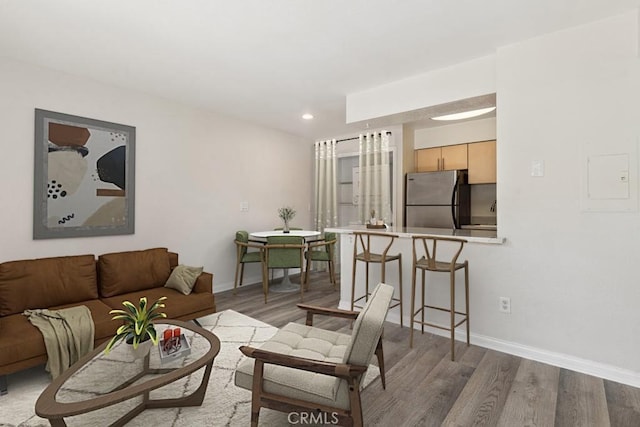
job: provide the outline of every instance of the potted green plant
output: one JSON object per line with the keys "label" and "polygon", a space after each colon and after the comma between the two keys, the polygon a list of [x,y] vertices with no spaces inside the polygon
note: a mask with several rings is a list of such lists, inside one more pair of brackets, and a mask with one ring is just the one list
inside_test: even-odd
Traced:
{"label": "potted green plant", "polygon": [[283,232],[285,233],[289,233],[289,221],[295,217],[296,213],[296,212],[293,208],[286,206],[288,207],[282,207],[278,209],[278,213],[279,217],[283,220]]}
{"label": "potted green plant", "polygon": [[124,340],[133,347],[134,352],[142,345],[141,354],[135,357],[141,357],[145,355],[152,345],[157,345],[158,340],[158,336],[152,321],[159,318],[166,318],[166,314],[158,310],[165,307],[163,302],[167,297],[162,297],[149,306],[146,297],[141,297],[137,307],[129,301],[125,301],[122,303],[126,310],[115,309],[110,311],[113,316],[112,320],[123,320],[123,325],[118,328],[115,335],[109,342],[105,348],[105,353],[109,353],[117,342]]}

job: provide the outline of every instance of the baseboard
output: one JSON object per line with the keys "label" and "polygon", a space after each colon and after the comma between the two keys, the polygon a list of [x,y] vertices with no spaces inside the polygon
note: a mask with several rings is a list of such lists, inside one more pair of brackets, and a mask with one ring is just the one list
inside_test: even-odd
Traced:
{"label": "baseboard", "polygon": [[[559,367],[636,387],[640,387],[640,373],[610,365],[561,353],[554,352],[503,340],[477,334],[471,334],[471,342],[476,345],[544,363]],[[464,333],[456,331],[456,340],[464,340]]]}
{"label": "baseboard", "polygon": [[[216,282],[214,278],[213,289],[215,294],[217,293],[233,289],[234,285],[234,281],[226,282]],[[262,277],[260,273],[256,275],[245,275],[243,278],[243,286],[261,284],[262,282]],[[278,279],[283,277],[283,273],[281,269],[278,269],[276,273],[273,275],[273,279]],[[299,269],[292,269],[291,276],[295,276],[299,274]],[[271,278],[271,272],[269,277]]]}
{"label": "baseboard", "polygon": [[[470,340],[473,345],[494,350],[532,360],[609,380],[636,387],[640,387],[640,372],[633,371],[606,364],[569,355],[546,350],[479,334],[471,333]],[[387,321],[400,325],[399,314],[392,309],[387,316]],[[449,332],[435,328],[425,327],[425,331],[440,336],[449,337]],[[456,340],[465,342],[466,334],[462,328],[456,331]],[[349,310],[351,303],[340,300],[339,308]],[[409,326],[409,319],[404,317],[404,324]]]}

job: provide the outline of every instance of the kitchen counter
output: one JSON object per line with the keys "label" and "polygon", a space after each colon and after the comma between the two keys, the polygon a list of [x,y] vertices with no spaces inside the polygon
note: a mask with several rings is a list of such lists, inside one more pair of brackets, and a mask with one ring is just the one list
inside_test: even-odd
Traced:
{"label": "kitchen counter", "polygon": [[[352,225],[342,227],[326,228],[325,231],[338,233],[340,237],[339,252],[340,274],[341,280],[339,309],[351,309],[351,292],[354,238],[353,231],[366,231],[383,234],[388,233],[398,235],[389,253],[402,254],[402,279],[403,318],[406,325],[410,323],[410,308],[413,248],[413,236],[456,237],[467,240],[461,259],[470,259],[470,274],[471,290],[474,294],[476,287],[481,286],[476,277],[475,260],[479,258],[486,258],[488,253],[502,250],[502,245],[506,239],[498,236],[496,230],[471,230],[467,229],[457,230],[438,228],[389,227],[388,229],[369,229],[362,225]],[[448,301],[449,295],[449,274],[429,274],[429,283],[440,283],[435,285],[433,295],[435,301]],[[394,286],[396,298],[400,296],[398,282],[398,263],[387,264],[386,273],[386,283]],[[356,272],[356,295],[364,295],[365,268],[360,265]],[[446,259],[451,257],[455,251],[457,246],[444,243],[438,246],[439,257]],[[370,270],[370,282],[374,287],[381,279],[381,268],[372,266]],[[399,307],[395,307],[388,313],[387,320],[396,323],[400,323]],[[375,250],[383,250],[385,242],[379,241]],[[443,333],[439,329],[427,328],[431,333]],[[472,301],[477,296],[473,294]],[[462,278],[456,280],[461,283]]]}
{"label": "kitchen counter", "polygon": [[396,234],[401,238],[410,238],[415,235],[423,235],[439,237],[457,237],[465,239],[470,243],[501,244],[505,242],[505,238],[497,236],[497,230],[449,229],[442,228],[394,227],[392,226],[387,229],[369,229],[364,225],[352,225],[343,227],[327,228],[324,230],[328,232],[333,232],[341,234],[350,234],[355,231],[364,231],[386,233],[386,232]]}

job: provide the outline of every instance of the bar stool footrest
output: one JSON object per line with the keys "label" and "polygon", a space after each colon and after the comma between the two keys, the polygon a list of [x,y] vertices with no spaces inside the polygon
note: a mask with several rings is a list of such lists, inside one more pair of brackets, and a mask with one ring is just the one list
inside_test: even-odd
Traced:
{"label": "bar stool footrest", "polygon": [[[392,297],[391,301],[396,302],[396,304],[393,304],[389,306],[389,309],[399,306],[401,303],[401,302],[399,298]],[[353,300],[354,305],[354,309],[355,307],[360,308],[364,308],[361,306],[357,306],[355,303],[361,300],[370,296],[371,294],[369,293],[368,295],[364,295],[358,298]]]}
{"label": "bar stool footrest", "polygon": [[[413,324],[418,324],[422,325],[429,326],[444,330],[451,331],[451,327],[445,327],[438,324],[428,322],[424,322],[416,320],[414,320]],[[454,325],[454,329],[458,327],[467,321],[466,317]]]}
{"label": "bar stool footrest", "polygon": [[[423,311],[425,307],[426,308],[437,310],[445,312],[450,313],[450,309],[446,308],[439,307],[426,305],[421,308],[416,311],[415,310],[414,316]],[[467,316],[467,313],[464,312],[454,311],[454,313],[460,315]]]}

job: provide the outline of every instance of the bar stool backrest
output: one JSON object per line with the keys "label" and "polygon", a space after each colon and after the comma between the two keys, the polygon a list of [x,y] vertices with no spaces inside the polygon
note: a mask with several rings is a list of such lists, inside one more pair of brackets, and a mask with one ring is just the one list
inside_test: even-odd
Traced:
{"label": "bar stool backrest", "polygon": [[[464,246],[467,241],[465,239],[444,237],[420,236],[413,236],[413,261],[415,265],[424,258],[427,270],[440,270],[437,264],[449,264],[449,271],[455,271],[457,260]],[[441,261],[437,260],[437,241],[443,241],[459,243],[456,253],[450,261]],[[424,254],[423,258],[418,259],[418,251],[416,247],[418,240],[422,243]]]}
{"label": "bar stool backrest", "polygon": [[[354,246],[354,259],[356,258],[363,259],[368,261],[372,259],[372,255],[380,256],[381,262],[385,262],[388,252],[397,236],[399,235],[387,233],[359,232],[354,232],[355,239]],[[389,242],[381,254],[373,253],[371,251],[371,242],[372,238],[382,238],[389,239]]]}

